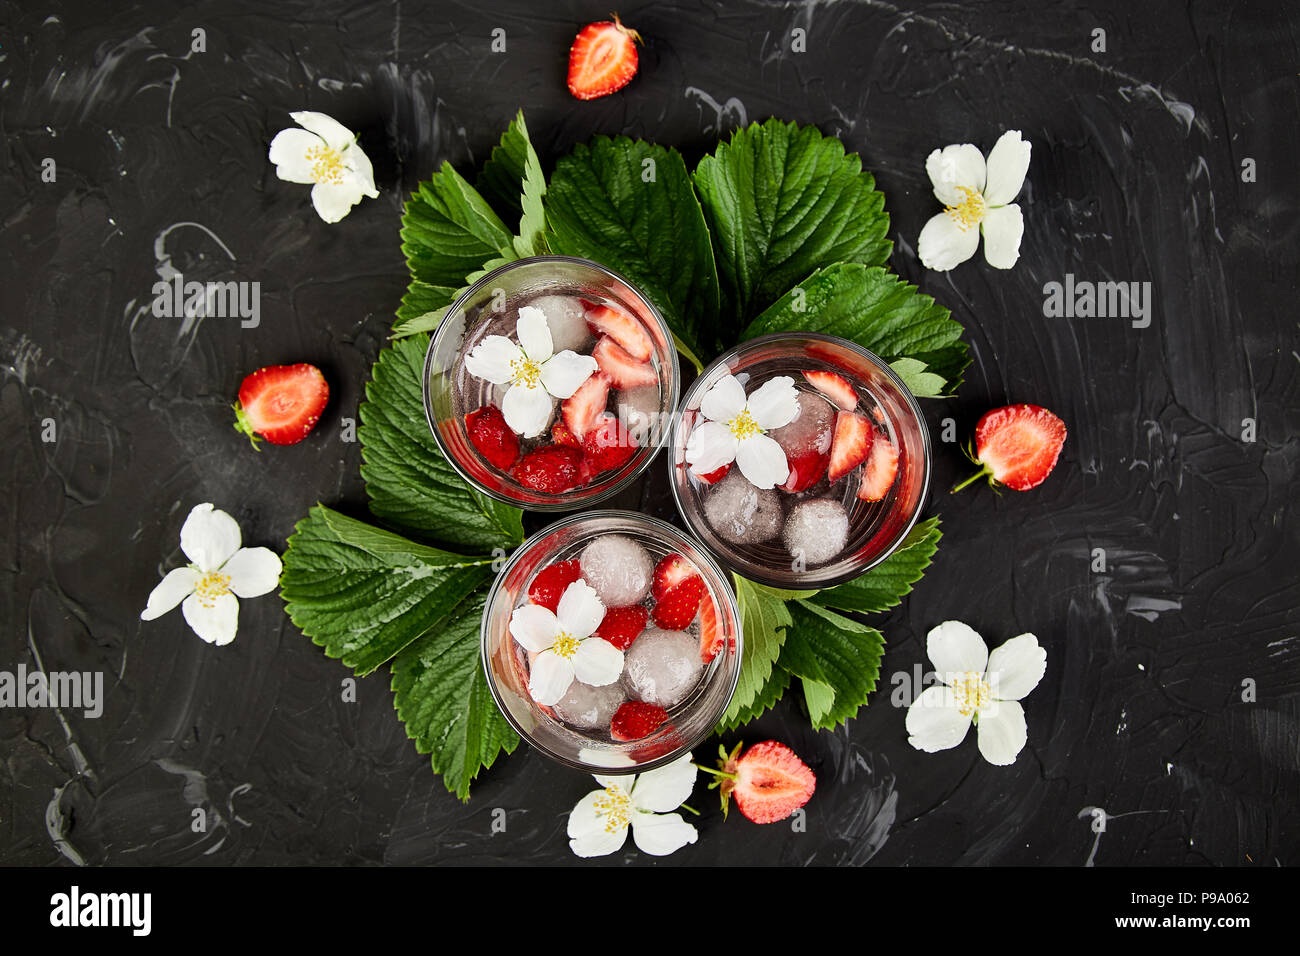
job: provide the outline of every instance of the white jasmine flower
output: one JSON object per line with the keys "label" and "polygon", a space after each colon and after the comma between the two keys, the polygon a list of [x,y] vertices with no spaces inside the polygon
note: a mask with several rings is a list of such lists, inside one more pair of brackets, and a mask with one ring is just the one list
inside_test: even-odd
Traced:
{"label": "white jasmine flower", "polygon": [[192,564],[169,571],[150,595],[141,620],[153,620],[181,604],[184,619],[202,640],[219,645],[229,644],[237,634],[238,598],[253,598],[267,593],[276,587],[281,571],[281,559],[266,547],[241,548],[241,529],[230,515],[207,502],[193,508],[180,531],[180,547]]}
{"label": "white jasmine flower", "polygon": [[982,231],[986,261],[995,268],[1009,269],[1017,262],[1023,231],[1023,218],[1020,206],[1012,202],[1024,183],[1030,160],[1031,144],[1023,141],[1019,130],[1009,130],[1001,136],[985,160],[978,148],[971,144],[951,145],[931,153],[925,163],[937,199],[945,205],[945,211],[931,218],[920,232],[917,251],[924,266],[937,271],[947,271],[974,256]]}
{"label": "white jasmine flower", "polygon": [[355,133],[324,113],[301,111],[289,114],[302,128],[289,128],[278,133],[271,142],[268,157],[275,165],[278,178],[292,183],[313,184],[311,199],[318,214],[327,224],[339,221],[365,196],[376,199],[379,194],[375,187],[371,163],[357,143]]}
{"label": "white jasmine flower", "polygon": [[789,376],[777,376],[767,381],[747,398],[743,386],[734,376],[728,375],[717,382],[706,392],[700,404],[700,413],[706,420],[693,428],[687,441],[685,459],[696,475],[707,475],[734,461],[746,479],[757,488],[770,489],[786,481],[789,474],[788,462],[781,446],[764,432],[786,425],[794,419],[799,409],[797,392]]}
{"label": "white jasmine flower", "polygon": [[488,335],[465,357],[465,367],[472,375],[496,385],[511,384],[502,399],[501,411],[508,426],[517,434],[527,438],[537,437],[549,424],[554,399],[567,399],[597,370],[598,364],[595,358],[568,350],[553,354],[553,342],[544,312],[533,306],[522,306],[519,311],[516,329],[519,345],[502,335]]}
{"label": "white jasmine flower", "polygon": [[580,578],[567,587],[554,613],[541,605],[527,604],[514,610],[509,625],[510,634],[528,651],[536,655],[530,667],[529,693],[538,704],[552,706],[562,698],[575,678],[591,686],[605,686],[619,679],[622,673],[624,658],[623,652],[602,638],[592,636],[604,618],[605,608],[594,589]]}
{"label": "white jasmine flower", "polygon": [[636,846],[643,852],[655,856],[665,856],[698,839],[697,829],[674,811],[691,796],[697,773],[689,753],[668,765],[639,775],[613,776],[596,775],[594,779],[604,788],[587,794],[574,808],[570,815],[567,830],[572,851],[581,858],[603,856],[616,852],[624,845],[629,826]]}
{"label": "white jasmine flower", "polygon": [[979,752],[992,764],[1011,765],[1027,741],[1027,728],[1023,709],[1019,703],[1040,681],[1045,671],[1046,653],[1033,634],[1023,634],[1005,642],[990,654],[982,638],[965,623],[949,620],[932,629],[927,638],[927,652],[941,684],[927,688],[909,708],[905,720],[911,746],[921,751],[932,752],[953,748],[963,740],[971,724],[975,722]]}

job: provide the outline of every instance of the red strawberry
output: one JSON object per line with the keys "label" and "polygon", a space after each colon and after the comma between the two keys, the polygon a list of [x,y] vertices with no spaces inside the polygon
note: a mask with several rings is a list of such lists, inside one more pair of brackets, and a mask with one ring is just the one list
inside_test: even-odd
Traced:
{"label": "red strawberry", "polygon": [[552,426],[551,434],[553,443],[559,445],[576,448],[581,448],[581,443],[569,430],[562,420],[557,419]]}
{"label": "red strawberry", "polygon": [[293,445],[304,439],[317,422],[328,401],[329,387],[321,371],[310,364],[301,363],[293,365],[269,366],[258,369],[243,380],[234,407],[237,419],[235,429],[249,437],[255,449],[260,436],[275,445]]}
{"label": "red strawberry", "polygon": [[628,84],[637,71],[638,59],[636,45],[641,39],[638,33],[623,26],[615,14],[613,20],[590,23],[581,29],[574,40],[569,53],[568,88],[572,95],[582,100],[590,100],[615,92]]}
{"label": "red strawberry", "polygon": [[697,568],[679,553],[669,553],[656,564],[653,575],[651,592],[654,599],[659,602],[667,592],[689,578],[700,576]]}
{"label": "red strawberry", "polygon": [[812,771],[790,748],[778,742],[770,740],[752,746],[740,756],[741,743],[729,755],[720,747],[719,771],[710,771],[717,774],[725,819],[730,797],[734,796],[740,812],[752,822],[761,824],[777,822],[786,819],[807,803],[815,791],[816,779]]}
{"label": "red strawberry", "polygon": [[854,413],[840,411],[836,417],[830,461],[827,474],[829,482],[834,483],[868,458],[873,445],[873,430],[867,419]]}
{"label": "red strawberry", "polygon": [[538,448],[524,456],[513,469],[513,478],[521,485],[532,490],[552,494],[559,494],[576,487],[580,482],[580,472],[583,459],[581,451],[563,446],[553,445]]}
{"label": "red strawberry", "polygon": [[860,500],[877,501],[883,499],[893,484],[897,474],[899,455],[894,445],[882,435],[877,433],[871,445],[871,452],[862,473],[861,483],[857,495]]}
{"label": "red strawberry", "polygon": [[699,475],[692,471],[691,473],[697,480],[706,485],[711,485],[721,480],[731,469],[733,463],[729,463],[705,475]]}
{"label": "red strawberry", "polygon": [[1029,404],[1018,404],[988,411],[977,423],[975,461],[983,466],[980,472],[953,488],[954,493],[981,476],[988,475],[992,484],[999,484],[1018,491],[1030,490],[1043,482],[1055,466],[1067,435],[1066,426],[1060,418],[1046,408]]}
{"label": "red strawberry", "polygon": [[529,601],[555,613],[562,595],[569,585],[582,576],[579,560],[569,560],[549,565],[538,572],[528,590]]}
{"label": "red strawberry", "polygon": [[502,412],[496,406],[486,405],[466,415],[465,426],[469,439],[474,446],[491,464],[500,469],[509,469],[519,457],[519,439],[505,422]]}
{"label": "red strawberry", "polygon": [[600,625],[595,634],[621,650],[626,650],[645,629],[648,617],[647,608],[638,605],[624,607],[608,608]]}
{"label": "red strawberry", "polygon": [[587,433],[582,443],[592,475],[622,467],[637,451],[637,446],[617,418],[610,414],[606,414]]}
{"label": "red strawberry", "polygon": [[561,403],[561,419],[568,430],[577,441],[582,441],[599,416],[605,411],[608,399],[609,379],[601,372],[597,371],[588,377],[570,397]]}
{"label": "red strawberry", "polygon": [[624,310],[615,306],[597,304],[582,300],[587,324],[594,334],[608,336],[616,343],[635,361],[649,361],[653,351],[653,344],[649,336],[636,318]]}
{"label": "red strawberry", "polygon": [[858,396],[856,391],[846,379],[837,373],[826,371],[816,370],[802,372],[808,382],[825,395],[842,410],[851,412],[858,406]]}
{"label": "red strawberry", "polygon": [[653,611],[653,619],[658,626],[666,630],[684,630],[694,619],[707,589],[703,579],[698,576],[687,578],[667,591],[657,602]]}
{"label": "red strawberry", "polygon": [[592,353],[600,368],[616,388],[624,389],[658,384],[658,374],[650,362],[637,360],[607,335],[603,335],[596,344]]}
{"label": "red strawberry", "polygon": [[700,611],[700,655],[703,662],[708,663],[723,649],[723,637],[718,622],[716,607],[711,599],[706,599],[701,602]]}
{"label": "red strawberry", "polygon": [[817,482],[826,471],[831,458],[829,452],[818,452],[815,448],[805,454],[787,459],[789,475],[785,483],[779,486],[782,490],[792,493],[802,492]]}
{"label": "red strawberry", "polygon": [[660,727],[668,718],[667,712],[659,706],[638,701],[627,701],[618,708],[611,721],[611,734],[615,740],[622,741],[637,740],[648,736]]}

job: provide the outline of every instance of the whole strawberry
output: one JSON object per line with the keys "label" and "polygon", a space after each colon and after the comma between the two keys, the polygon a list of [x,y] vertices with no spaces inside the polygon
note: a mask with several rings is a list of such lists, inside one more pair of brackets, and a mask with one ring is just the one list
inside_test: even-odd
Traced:
{"label": "whole strawberry", "polygon": [[724,819],[727,815],[730,798],[734,796],[740,812],[753,823],[771,823],[786,819],[806,804],[815,791],[816,779],[811,769],[788,747],[776,741],[768,740],[754,745],[742,754],[743,743],[738,744],[729,755],[723,747],[719,748],[719,770],[700,767],[716,777],[710,788],[719,788]]}

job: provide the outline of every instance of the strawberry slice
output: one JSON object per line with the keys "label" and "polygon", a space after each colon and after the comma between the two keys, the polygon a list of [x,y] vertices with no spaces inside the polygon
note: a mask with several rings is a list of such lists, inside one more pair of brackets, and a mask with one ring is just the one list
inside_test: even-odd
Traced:
{"label": "strawberry slice", "polygon": [[626,650],[646,628],[649,613],[646,608],[640,605],[622,607],[608,608],[603,619],[596,631],[596,635],[621,650]]}
{"label": "strawberry slice", "polygon": [[857,495],[860,500],[869,501],[878,501],[883,499],[893,484],[897,475],[899,454],[894,445],[882,435],[876,434],[871,444],[871,452],[863,471],[861,483]]}
{"label": "strawberry slice", "polygon": [[1060,418],[1046,408],[1029,404],[1020,404],[994,409],[984,414],[976,425],[976,450],[975,461],[983,466],[980,472],[953,488],[954,493],[981,476],[989,476],[990,484],[998,484],[1019,491],[1026,491],[1042,483],[1055,467],[1067,435],[1066,426]]}
{"label": "strawberry slice", "polygon": [[697,575],[687,578],[667,591],[656,603],[652,615],[656,625],[666,630],[684,630],[695,618],[707,589],[703,579]]}
{"label": "strawberry slice", "polygon": [[621,705],[614,714],[611,721],[611,736],[617,741],[628,741],[641,739],[648,736],[660,727],[668,718],[668,714],[662,707],[639,701],[627,701]]}
{"label": "strawberry slice", "polygon": [[592,353],[602,371],[606,374],[613,385],[620,389],[629,389],[639,386],[658,384],[658,374],[651,363],[636,359],[623,348],[609,335],[603,335],[598,341]]}
{"label": "strawberry slice", "polygon": [[705,475],[696,474],[693,470],[691,473],[697,480],[706,485],[711,485],[716,483],[722,479],[731,469],[733,463],[729,463]]}
{"label": "strawberry slice", "polygon": [[615,306],[591,303],[585,300],[580,300],[584,308],[586,321],[592,332],[597,335],[607,335],[616,343],[635,361],[649,361],[653,352],[653,344],[648,334],[635,317],[626,311]]}
{"label": "strawberry slice", "polygon": [[580,563],[577,559],[555,563],[540,570],[534,578],[528,590],[529,601],[555,612],[565,590],[582,575]]}
{"label": "strawberry slice", "polygon": [[275,445],[293,445],[304,439],[317,422],[328,401],[329,387],[322,373],[313,365],[302,363],[293,365],[267,366],[254,371],[242,381],[234,408],[236,413],[235,429],[248,437],[256,450],[260,437]]}
{"label": "strawberry slice", "polygon": [[612,21],[599,21],[584,26],[576,36],[569,53],[568,88],[572,95],[581,100],[589,100],[610,94],[626,86],[637,72],[638,63],[636,45],[641,39],[638,33],[623,26],[615,14]]}
{"label": "strawberry slice", "polygon": [[564,400],[561,405],[561,420],[572,436],[580,442],[584,439],[587,433],[597,422],[598,417],[605,411],[608,399],[609,380],[602,372],[598,371],[591,374],[569,398]]}
{"label": "strawberry slice", "polygon": [[706,599],[701,602],[700,611],[700,655],[703,662],[707,664],[723,649],[723,637],[718,621],[717,612],[714,602],[710,599]]}
{"label": "strawberry slice", "polygon": [[656,601],[660,601],[673,588],[692,577],[698,577],[699,573],[694,565],[680,554],[670,553],[661,559],[656,565],[653,573],[651,594]]}
{"label": "strawberry slice", "polygon": [[614,415],[606,413],[598,419],[598,424],[588,430],[582,443],[590,470],[593,475],[622,467],[635,453],[638,447],[633,441],[627,431]]}
{"label": "strawberry slice", "polygon": [[815,791],[816,778],[811,769],[788,747],[776,741],[769,740],[752,746],[741,755],[741,743],[728,755],[723,750],[717,774],[725,819],[730,797],[734,796],[740,812],[752,822],[762,824],[778,822],[787,818],[807,803]]}
{"label": "strawberry slice", "polygon": [[851,412],[855,410],[858,404],[858,394],[847,379],[837,373],[821,370],[802,372],[806,380],[842,410]]}
{"label": "strawberry slice", "polygon": [[581,450],[555,445],[538,448],[524,456],[514,468],[512,474],[516,482],[525,488],[549,494],[559,494],[572,489],[580,483],[580,479],[583,456]]}
{"label": "strawberry slice", "polygon": [[834,483],[846,475],[854,468],[866,460],[873,447],[873,430],[871,424],[865,417],[849,412],[842,411],[837,414],[829,464],[827,474],[829,482]]}
{"label": "strawberry slice", "polygon": [[816,483],[827,470],[831,457],[830,452],[820,452],[814,449],[805,454],[787,459],[789,475],[785,483],[779,486],[783,490],[790,493],[802,492]]}
{"label": "strawberry slice", "polygon": [[492,465],[503,470],[509,469],[518,459],[520,450],[518,437],[507,424],[500,409],[492,405],[485,405],[465,416],[466,431],[471,443]]}

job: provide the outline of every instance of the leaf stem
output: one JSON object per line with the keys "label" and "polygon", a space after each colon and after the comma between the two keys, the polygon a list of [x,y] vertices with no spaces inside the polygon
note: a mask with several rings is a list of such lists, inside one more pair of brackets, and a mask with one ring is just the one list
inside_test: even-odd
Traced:
{"label": "leaf stem", "polygon": [[697,769],[714,775],[720,777],[732,780],[736,780],[738,775],[718,769],[711,768],[697,764],[692,764]]}
{"label": "leaf stem", "polygon": [[981,470],[953,487],[949,493],[953,495],[978,479],[992,473],[988,465],[984,465]]}

